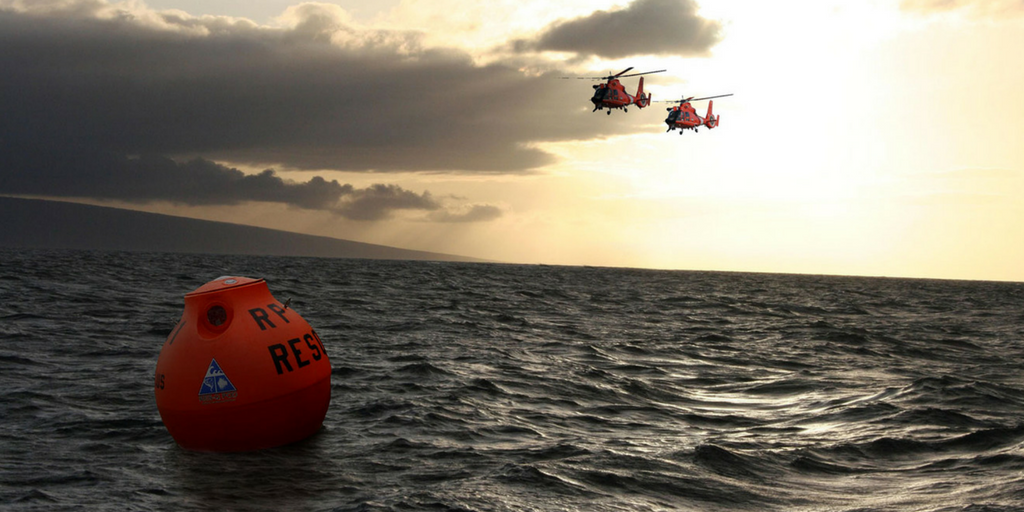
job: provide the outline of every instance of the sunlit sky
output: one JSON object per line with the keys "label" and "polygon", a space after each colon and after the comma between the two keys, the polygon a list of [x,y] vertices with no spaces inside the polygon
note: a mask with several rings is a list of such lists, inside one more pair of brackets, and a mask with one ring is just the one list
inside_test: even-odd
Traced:
{"label": "sunlit sky", "polygon": [[[275,188],[268,193],[252,182],[237,182],[242,192],[214,189],[229,199],[93,185],[84,164],[41,178],[0,167],[0,194],[53,198],[273,228],[406,248],[522,263],[1024,281],[1024,65],[1024,4],[1018,1],[918,0],[662,0],[504,1],[424,0],[299,2],[224,0],[152,0],[142,2],[0,0],[0,37],[9,42],[0,60],[30,69],[24,83],[0,77],[0,92],[39,88],[32,80],[66,80],[58,92],[25,93],[0,105],[13,119],[72,119],[67,128],[51,129],[42,120],[33,136],[13,137],[12,147],[100,146],[125,163],[145,154],[173,160],[160,179],[197,179],[234,168],[250,176],[272,168]],[[655,100],[733,93],[713,103],[722,124],[713,130],[665,133],[665,103],[609,114],[591,111],[592,82],[559,77],[603,75],[633,66],[635,71],[668,69],[644,79]],[[69,33],[81,38],[73,66],[51,53],[47,40],[67,40]],[[180,178],[189,160],[212,168]],[[625,78],[624,86],[634,93],[638,79]],[[0,125],[0,136],[23,128]],[[560,48],[555,36],[572,38]],[[56,103],[63,114],[45,111]]]}

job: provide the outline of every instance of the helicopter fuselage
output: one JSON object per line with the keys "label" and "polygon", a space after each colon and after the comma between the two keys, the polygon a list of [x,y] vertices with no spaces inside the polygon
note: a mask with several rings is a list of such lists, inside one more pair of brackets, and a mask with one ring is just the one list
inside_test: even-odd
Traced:
{"label": "helicopter fuselage", "polygon": [[668,116],[665,121],[671,131],[677,128],[681,130],[692,129],[696,130],[696,128],[704,124],[705,120],[697,114],[694,108],[688,103],[681,106],[671,108]]}
{"label": "helicopter fuselage", "polygon": [[607,83],[594,86],[595,90],[594,94],[591,100],[597,110],[606,109],[624,108],[634,103],[634,97],[628,94],[625,89],[618,80],[612,80]]}
{"label": "helicopter fuselage", "polygon": [[609,113],[613,109],[623,109],[625,112],[628,106],[635,105],[639,108],[643,108],[649,105],[651,98],[643,93],[643,79],[641,76],[636,97],[628,94],[619,80],[615,79],[610,79],[607,83],[594,85],[595,92],[590,101],[594,104],[594,111],[608,109]]}
{"label": "helicopter fuselage", "polygon": [[697,114],[692,104],[686,101],[677,106],[667,109],[670,112],[664,122],[668,125],[668,131],[679,129],[681,134],[686,130],[690,129],[697,131],[698,127],[704,126],[710,129],[715,128],[718,124],[718,116],[712,115],[712,107],[710,101],[708,111],[706,118]]}

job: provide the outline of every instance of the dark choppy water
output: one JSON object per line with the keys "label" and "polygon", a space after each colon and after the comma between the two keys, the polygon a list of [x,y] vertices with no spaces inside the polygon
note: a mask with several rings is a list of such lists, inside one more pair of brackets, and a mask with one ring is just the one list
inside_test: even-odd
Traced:
{"label": "dark choppy water", "polygon": [[[581,510],[836,510],[1003,511],[1024,508],[1024,284],[470,264],[182,255],[2,250],[0,258],[0,507],[6,510]],[[333,362],[333,400],[322,432],[302,443],[260,452],[229,454],[192,453],[178,448],[162,425],[153,397],[153,373],[161,345],[182,313],[184,293],[224,274],[261,277],[320,333]]]}

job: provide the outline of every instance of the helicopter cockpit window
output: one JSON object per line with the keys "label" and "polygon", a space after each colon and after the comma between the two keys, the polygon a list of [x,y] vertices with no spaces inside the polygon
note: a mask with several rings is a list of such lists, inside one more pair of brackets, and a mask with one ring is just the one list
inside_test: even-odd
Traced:
{"label": "helicopter cockpit window", "polygon": [[672,122],[678,120],[680,112],[679,110],[675,110],[671,111],[668,117],[668,120]]}
{"label": "helicopter cockpit window", "polygon": [[599,101],[604,99],[607,94],[609,89],[606,87],[601,87],[596,89],[592,100],[597,100]]}

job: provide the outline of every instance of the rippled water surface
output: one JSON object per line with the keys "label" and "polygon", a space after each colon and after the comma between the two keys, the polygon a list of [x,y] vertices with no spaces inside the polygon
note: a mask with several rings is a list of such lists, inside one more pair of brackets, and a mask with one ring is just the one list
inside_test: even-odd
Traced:
{"label": "rippled water surface", "polygon": [[[1024,509],[1024,288],[1023,284],[510,265],[120,253],[0,250],[0,508],[8,510],[498,510],[502,511],[783,510],[1007,511]],[[332,402],[321,432],[298,444],[257,452],[222,454],[188,452],[177,446],[161,422],[153,397],[154,370],[161,346],[182,314],[184,294],[221,275],[264,277],[276,299],[285,300],[319,332],[333,364]]]}

